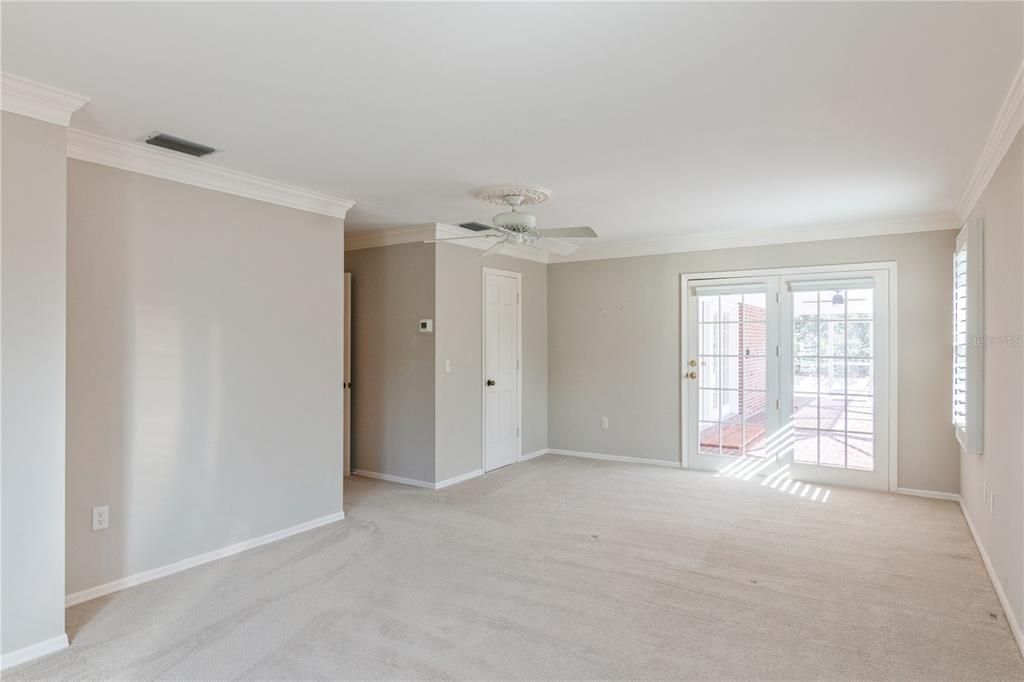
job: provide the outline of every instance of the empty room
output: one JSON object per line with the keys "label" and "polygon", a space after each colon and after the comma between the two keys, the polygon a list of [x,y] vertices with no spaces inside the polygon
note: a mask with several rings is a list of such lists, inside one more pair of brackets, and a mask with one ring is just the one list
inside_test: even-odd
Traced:
{"label": "empty room", "polygon": [[4,2],[0,6],[0,672],[9,680],[388,679],[1024,680],[1024,2]]}

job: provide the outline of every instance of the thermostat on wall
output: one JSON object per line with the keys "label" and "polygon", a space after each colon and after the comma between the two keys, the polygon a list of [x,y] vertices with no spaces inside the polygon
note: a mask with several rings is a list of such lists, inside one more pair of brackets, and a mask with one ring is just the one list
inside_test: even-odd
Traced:
{"label": "thermostat on wall", "polygon": [[423,319],[419,321],[419,333],[432,333],[433,329],[433,323],[432,319]]}

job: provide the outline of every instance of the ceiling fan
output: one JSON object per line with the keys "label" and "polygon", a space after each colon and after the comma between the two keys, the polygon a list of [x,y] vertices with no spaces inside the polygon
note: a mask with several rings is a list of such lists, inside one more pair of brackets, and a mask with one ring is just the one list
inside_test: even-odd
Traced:
{"label": "ceiling fan", "polygon": [[505,244],[523,245],[564,256],[577,251],[578,245],[561,240],[568,238],[597,238],[597,234],[591,227],[583,226],[537,230],[535,216],[518,210],[522,206],[542,203],[550,197],[550,191],[540,187],[520,186],[500,186],[485,188],[477,192],[476,196],[483,201],[506,206],[512,209],[492,217],[492,224],[477,222],[460,223],[459,227],[474,231],[474,235],[429,240],[428,243],[474,239],[485,237],[497,238],[495,242],[480,255],[486,256],[499,253]]}

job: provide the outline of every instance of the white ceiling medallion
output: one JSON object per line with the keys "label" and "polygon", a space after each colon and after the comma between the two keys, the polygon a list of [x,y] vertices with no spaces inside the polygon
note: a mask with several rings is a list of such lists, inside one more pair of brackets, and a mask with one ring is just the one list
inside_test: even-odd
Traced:
{"label": "white ceiling medallion", "polygon": [[517,205],[535,205],[547,201],[551,195],[551,191],[543,187],[524,185],[500,185],[481,188],[475,192],[475,196],[482,201],[503,206],[508,206],[507,197],[519,196],[523,198]]}
{"label": "white ceiling medallion", "polygon": [[117,140],[74,129],[68,129],[67,157],[203,188],[309,212],[343,219],[354,203],[350,200],[320,193],[209,164],[193,157],[137,142]]}
{"label": "white ceiling medallion", "polygon": [[65,127],[69,125],[71,115],[89,101],[88,97],[2,72],[0,76],[0,108],[11,113],[22,115]]}

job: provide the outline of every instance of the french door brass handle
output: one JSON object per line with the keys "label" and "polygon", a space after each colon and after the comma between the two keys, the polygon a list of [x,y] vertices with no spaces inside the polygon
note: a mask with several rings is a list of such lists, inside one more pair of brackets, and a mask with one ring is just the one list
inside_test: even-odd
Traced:
{"label": "french door brass handle", "polygon": [[687,375],[689,379],[693,380],[697,379],[697,372],[694,371],[690,371]]}

